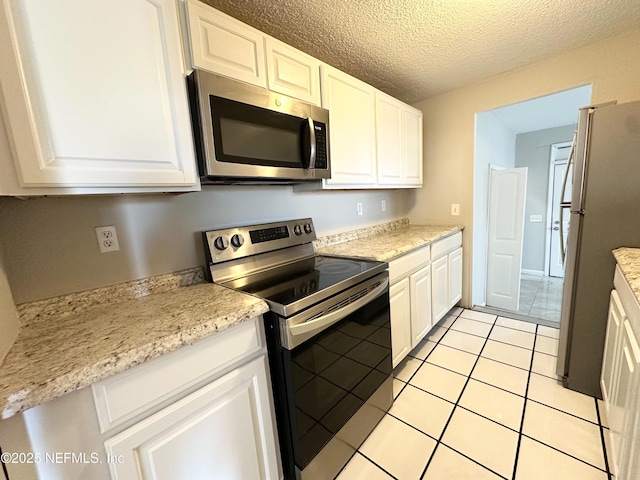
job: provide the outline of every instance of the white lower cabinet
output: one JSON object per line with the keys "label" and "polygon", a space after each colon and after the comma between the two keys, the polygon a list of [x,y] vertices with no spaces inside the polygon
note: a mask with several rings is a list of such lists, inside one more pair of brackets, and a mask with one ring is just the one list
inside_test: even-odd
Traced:
{"label": "white lower cabinet", "polygon": [[[7,464],[9,479],[50,480],[116,480],[281,479],[281,471],[262,319],[256,317],[224,331],[97,382],[90,387],[77,390],[0,422],[0,441],[3,451],[40,456],[40,463]],[[76,461],[53,455],[65,453],[75,455]]]}
{"label": "white lower cabinet", "polygon": [[389,291],[390,301],[391,328],[392,344],[392,362],[394,369],[411,350],[411,311],[410,288],[409,278],[405,279],[391,286]]}
{"label": "white lower cabinet", "polygon": [[429,263],[430,259],[430,247],[426,246],[392,261],[389,266],[391,287],[390,293],[391,326],[393,366],[397,366],[406,356],[426,335],[432,326],[431,315],[431,272]]}
{"label": "white lower cabinet", "polygon": [[462,296],[462,246],[447,255],[448,264],[449,280],[448,285],[449,289],[448,291],[449,309],[453,307],[461,300]]}
{"label": "white lower cabinet", "polygon": [[462,233],[460,232],[432,244],[432,260],[431,264],[432,284],[432,315],[434,323],[438,321],[453,307],[462,299],[462,260],[463,256],[462,241]]}
{"label": "white lower cabinet", "polygon": [[428,265],[409,277],[410,285],[411,311],[411,347],[414,348],[427,334],[433,325],[431,311],[431,267]]}
{"label": "white lower cabinet", "polygon": [[241,479],[278,479],[278,465],[269,405],[266,356],[264,355],[244,365],[108,440],[105,444],[107,455],[118,460],[109,464],[113,480],[189,479],[208,478]]}
{"label": "white lower cabinet", "polygon": [[435,322],[444,316],[449,309],[448,282],[448,262],[447,255],[436,260],[431,263],[432,277],[432,316]]}
{"label": "white lower cabinet", "polygon": [[616,269],[614,281],[615,288],[611,295],[601,378],[602,393],[610,429],[606,432],[610,437],[611,452],[609,452],[612,471],[618,480],[630,480],[639,478],[640,472],[640,348],[639,340],[640,334],[640,306],[620,270]]}

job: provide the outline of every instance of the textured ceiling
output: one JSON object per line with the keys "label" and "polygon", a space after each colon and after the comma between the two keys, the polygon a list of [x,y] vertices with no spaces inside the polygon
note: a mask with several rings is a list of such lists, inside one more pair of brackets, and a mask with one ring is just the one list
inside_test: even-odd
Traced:
{"label": "textured ceiling", "polygon": [[202,0],[208,4],[368,83],[394,96],[410,103],[481,80],[640,26],[640,0]]}

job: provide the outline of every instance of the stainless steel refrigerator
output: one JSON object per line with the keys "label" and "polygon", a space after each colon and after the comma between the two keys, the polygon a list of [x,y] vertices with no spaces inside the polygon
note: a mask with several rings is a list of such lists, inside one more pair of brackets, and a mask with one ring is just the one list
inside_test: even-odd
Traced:
{"label": "stainless steel refrigerator", "polygon": [[561,205],[563,212],[570,215],[569,228],[566,250],[565,271],[557,368],[558,375],[562,376],[564,385],[571,389],[601,398],[599,382],[606,329],[609,296],[612,288],[615,265],[612,250],[622,246],[640,247],[640,101],[623,104],[608,104],[580,109],[572,156],[574,164],[571,201]]}

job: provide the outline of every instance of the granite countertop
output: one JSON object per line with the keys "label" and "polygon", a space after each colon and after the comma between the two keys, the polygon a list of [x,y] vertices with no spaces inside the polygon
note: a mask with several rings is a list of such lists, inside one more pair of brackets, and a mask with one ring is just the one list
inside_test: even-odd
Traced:
{"label": "granite countertop", "polygon": [[462,230],[464,226],[458,225],[437,226],[429,225],[413,225],[406,223],[399,224],[397,228],[387,231],[382,231],[368,236],[364,230],[361,236],[354,236],[341,243],[337,243],[326,245],[321,244],[316,246],[318,253],[327,255],[348,256],[387,262],[405,254]]}
{"label": "granite countertop", "polygon": [[633,248],[623,247],[613,251],[614,256],[623,274],[630,286],[637,300],[640,304],[640,248]]}
{"label": "granite countertop", "polygon": [[[108,297],[100,298],[100,294],[80,295],[82,305],[62,308],[64,301],[40,302],[39,310],[46,318],[40,318],[36,315],[23,323],[20,333],[0,369],[0,415],[3,419],[105,378],[264,313],[269,310],[267,304],[260,299],[209,283],[200,283],[195,285],[172,289],[161,289],[156,293],[111,303]],[[112,292],[113,288],[107,287],[101,293]]]}
{"label": "granite countertop", "polygon": [[[0,419],[4,419],[58,397],[86,386],[264,313],[269,310],[268,304],[258,298],[217,285],[205,282],[202,267],[33,302],[17,306],[21,324],[20,334],[0,367]],[[317,253],[388,261],[461,230],[462,226],[430,226],[412,225],[407,218],[319,239],[314,242]]]}

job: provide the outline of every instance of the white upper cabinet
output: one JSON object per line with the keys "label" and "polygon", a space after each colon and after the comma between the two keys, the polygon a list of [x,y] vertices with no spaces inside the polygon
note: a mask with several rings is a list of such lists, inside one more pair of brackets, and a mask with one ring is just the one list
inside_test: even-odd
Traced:
{"label": "white upper cabinet", "polygon": [[378,183],[382,185],[398,185],[403,183],[402,145],[403,137],[402,120],[403,122],[403,110],[401,102],[377,90],[376,95],[376,128],[377,150]]}
{"label": "white upper cabinet", "polygon": [[269,89],[276,92],[320,106],[320,61],[241,22],[197,0],[188,0],[184,3],[186,8],[188,55],[191,61],[190,68],[196,68]]}
{"label": "white upper cabinet", "polygon": [[98,0],[89,2],[78,0],[6,0],[0,7],[0,81],[3,97],[2,108],[14,159],[14,166],[5,160],[0,167],[0,173],[12,175],[19,192],[0,192],[6,194],[108,193],[146,191],[179,191],[199,189],[188,107],[177,7],[174,0]]}
{"label": "white upper cabinet", "polygon": [[267,87],[267,76],[265,60],[264,35],[259,31],[243,23],[196,0],[187,0],[186,5],[189,36],[189,49],[193,68],[197,68],[263,87]]}
{"label": "white upper cabinet", "polygon": [[402,114],[402,154],[404,170],[403,179],[403,184],[407,186],[422,186],[423,182],[423,112],[407,105],[403,105]]}
{"label": "white upper cabinet", "polygon": [[375,89],[369,85],[334,68],[327,65],[322,65],[322,106],[330,111],[330,143],[331,179],[325,181],[327,186],[337,186],[342,189],[344,185],[363,186],[375,186],[377,181],[376,170],[375,107]]}
{"label": "white upper cabinet", "polygon": [[376,125],[378,184],[386,186],[422,186],[422,112],[382,92],[376,91]]}
{"label": "white upper cabinet", "polygon": [[266,37],[266,53],[269,89],[319,106],[321,102],[320,91],[320,61],[298,50],[270,37]]}

